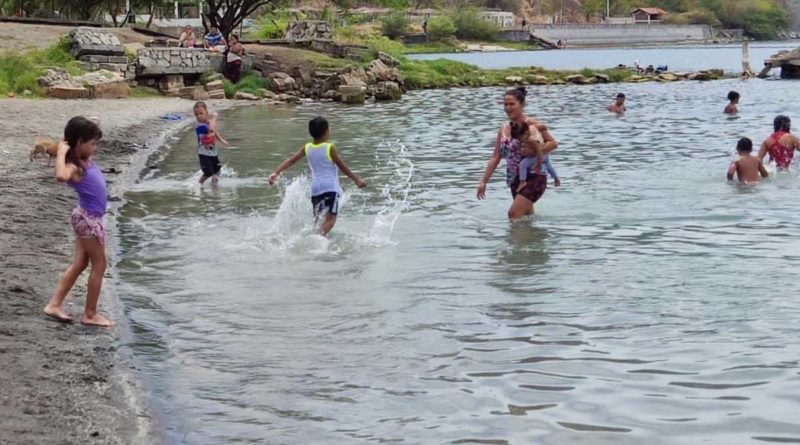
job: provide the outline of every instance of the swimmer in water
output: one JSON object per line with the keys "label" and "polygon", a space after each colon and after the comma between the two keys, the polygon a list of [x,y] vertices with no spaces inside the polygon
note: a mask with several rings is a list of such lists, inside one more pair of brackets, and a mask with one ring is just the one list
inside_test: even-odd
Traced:
{"label": "swimmer in water", "polygon": [[626,109],[625,105],[624,105],[626,97],[624,93],[618,93],[615,102],[608,106],[607,109],[609,111],[618,114],[616,115],[621,115],[625,113]]}
{"label": "swimmer in water", "polygon": [[753,147],[752,141],[748,138],[742,138],[738,141],[736,149],[739,158],[731,163],[727,173],[727,178],[730,182],[734,179],[734,175],[738,176],[738,179],[741,184],[747,184],[760,182],[761,177],[768,178],[768,173],[759,158],[751,155]]}
{"label": "swimmer in water", "polygon": [[738,105],[740,98],[740,94],[735,91],[730,91],[727,97],[730,102],[724,109],[724,113],[732,116],[738,114]]}

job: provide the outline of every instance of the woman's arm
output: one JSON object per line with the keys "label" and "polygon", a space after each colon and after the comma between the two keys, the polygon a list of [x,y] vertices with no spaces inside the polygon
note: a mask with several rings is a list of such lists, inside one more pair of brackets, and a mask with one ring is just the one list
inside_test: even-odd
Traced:
{"label": "woman's arm", "polygon": [[485,198],[485,193],[487,184],[499,164],[501,160],[500,144],[503,134],[503,128],[502,126],[498,132],[496,142],[493,153],[488,163],[480,183],[479,183],[476,196],[479,200]]}

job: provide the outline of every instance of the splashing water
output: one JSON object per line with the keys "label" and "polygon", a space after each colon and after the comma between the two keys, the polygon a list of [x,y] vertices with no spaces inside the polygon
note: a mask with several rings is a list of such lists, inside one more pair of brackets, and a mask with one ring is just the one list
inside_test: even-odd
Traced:
{"label": "splashing water", "polygon": [[375,157],[381,156],[381,152],[388,151],[389,155],[386,167],[394,172],[381,192],[385,202],[375,217],[370,233],[369,240],[372,244],[377,245],[391,243],[391,235],[398,219],[402,212],[408,208],[408,197],[411,187],[414,170],[414,165],[411,161],[405,145],[398,141],[380,145]]}

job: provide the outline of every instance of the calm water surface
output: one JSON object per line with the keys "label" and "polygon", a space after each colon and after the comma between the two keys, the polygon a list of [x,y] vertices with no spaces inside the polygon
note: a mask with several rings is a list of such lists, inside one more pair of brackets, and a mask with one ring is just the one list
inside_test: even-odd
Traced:
{"label": "calm water surface", "polygon": [[[129,345],[162,416],[171,444],[360,444],[364,443],[603,444],[723,444],[800,442],[800,280],[800,178],[790,172],[748,189],[729,184],[723,179],[737,138],[746,135],[759,142],[771,132],[772,117],[784,111],[799,120],[797,82],[753,81],[531,88],[530,113],[547,121],[562,145],[550,158],[564,180],[562,188],[548,190],[532,219],[511,223],[504,216],[511,199],[498,172],[484,202],[475,200],[475,189],[502,119],[501,88],[415,92],[396,103],[352,107],[324,103],[284,109],[247,108],[224,112],[221,125],[234,147],[222,150],[226,174],[218,189],[199,190],[193,134],[179,138],[155,171],[128,193],[117,231],[120,276],[110,288],[123,298],[131,331]],[[307,120],[319,114],[329,117],[340,153],[371,186],[360,191],[347,181],[339,223],[328,240],[313,234],[305,163],[288,172],[278,187],[267,187],[265,176],[306,139]],[[628,94],[630,113],[619,119],[601,111],[621,87]],[[725,119],[721,112],[728,89],[742,92],[741,118]]]}
{"label": "calm water surface", "polygon": [[[727,44],[725,45],[691,45],[667,48],[661,47],[642,47],[611,49],[601,48],[568,49],[557,51],[530,51],[483,53],[431,54],[409,56],[415,59],[434,59],[445,58],[492,69],[527,66],[536,66],[548,69],[607,69],[622,64],[632,67],[637,59],[644,66],[651,65],[655,66],[666,65],[673,71],[692,71],[716,68],[731,72],[740,73],[742,69],[742,44]],[[750,47],[751,66],[757,71],[763,67],[763,61],[781,50],[791,50],[800,46],[800,41],[783,41],[781,42],[751,42]]]}

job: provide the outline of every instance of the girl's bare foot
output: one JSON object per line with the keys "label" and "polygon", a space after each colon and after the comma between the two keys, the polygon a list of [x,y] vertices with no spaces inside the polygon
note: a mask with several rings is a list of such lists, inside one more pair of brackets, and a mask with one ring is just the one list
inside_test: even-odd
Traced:
{"label": "girl's bare foot", "polygon": [[114,326],[114,322],[106,318],[101,315],[96,313],[92,317],[88,316],[84,313],[81,318],[81,323],[85,325],[94,326],[105,327],[109,327]]}
{"label": "girl's bare foot", "polygon": [[527,182],[525,181],[521,181],[516,191],[518,193],[519,193],[524,189],[527,184]]}
{"label": "girl's bare foot", "polygon": [[43,311],[46,315],[56,320],[61,322],[68,323],[72,322],[72,318],[64,311],[62,307],[52,305],[48,304]]}

